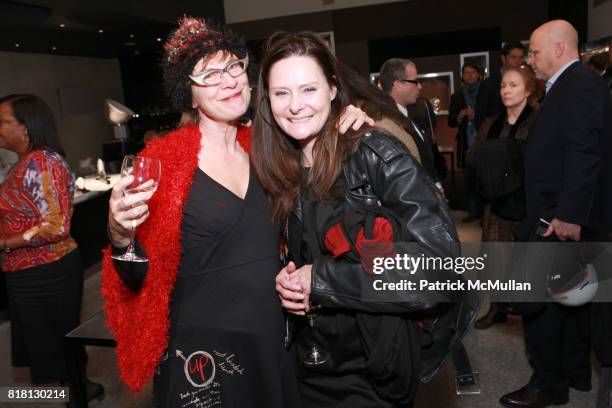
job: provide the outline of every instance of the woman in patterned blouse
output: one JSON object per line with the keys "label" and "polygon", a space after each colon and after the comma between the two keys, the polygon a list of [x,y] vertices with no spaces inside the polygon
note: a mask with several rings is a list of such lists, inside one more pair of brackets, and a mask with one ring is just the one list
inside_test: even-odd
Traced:
{"label": "woman in patterned blouse", "polygon": [[[0,186],[0,233],[1,265],[6,277],[11,315],[12,365],[18,367],[30,367],[33,384],[53,384],[67,380],[63,340],[65,334],[79,324],[83,285],[83,262],[75,240],[69,235],[75,187],[74,178],[64,158],[52,112],[44,101],[33,95],[9,95],[0,99],[0,147],[16,152],[19,159]],[[104,392],[102,386],[98,384],[88,388],[97,390],[98,397]],[[77,352],[86,359],[84,348]]]}

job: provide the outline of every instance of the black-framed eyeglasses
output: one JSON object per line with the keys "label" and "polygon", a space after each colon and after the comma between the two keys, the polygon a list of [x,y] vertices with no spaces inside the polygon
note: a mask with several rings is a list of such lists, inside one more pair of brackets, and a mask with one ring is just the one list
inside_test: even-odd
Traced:
{"label": "black-framed eyeglasses", "polygon": [[211,69],[199,74],[193,75],[189,75],[190,79],[197,84],[204,86],[214,86],[220,84],[224,73],[227,73],[234,78],[235,78],[245,72],[249,62],[248,55],[245,58],[229,62],[225,68],[221,69]]}
{"label": "black-framed eyeglasses", "polygon": [[417,85],[421,82],[419,80],[413,79],[415,80],[411,79],[399,78],[397,79],[401,82],[406,82],[411,83],[415,85]]}

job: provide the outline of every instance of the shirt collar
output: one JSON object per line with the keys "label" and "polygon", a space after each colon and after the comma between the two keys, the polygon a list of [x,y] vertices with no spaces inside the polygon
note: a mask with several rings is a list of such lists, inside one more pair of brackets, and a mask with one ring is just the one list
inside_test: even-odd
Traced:
{"label": "shirt collar", "polygon": [[548,93],[550,89],[556,81],[567,68],[575,62],[579,61],[579,59],[575,59],[567,63],[558,70],[555,73],[552,77],[550,77],[546,83],[546,93]]}
{"label": "shirt collar", "polygon": [[403,116],[408,117],[408,113],[407,108],[397,103],[396,104],[399,110],[403,115]]}

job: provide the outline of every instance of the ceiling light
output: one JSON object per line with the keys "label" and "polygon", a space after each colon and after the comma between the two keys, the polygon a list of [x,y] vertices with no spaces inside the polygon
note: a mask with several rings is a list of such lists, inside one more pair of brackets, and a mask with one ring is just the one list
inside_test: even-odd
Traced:
{"label": "ceiling light", "polygon": [[62,23],[60,23],[59,26],[61,28],[65,28],[66,26],[66,24]]}
{"label": "ceiling light", "polygon": [[98,31],[100,34],[104,33],[104,30],[103,29],[99,29]]}
{"label": "ceiling light", "polygon": [[58,50],[57,49],[57,47],[53,46],[50,48],[54,51]]}
{"label": "ceiling light", "polygon": [[129,36],[130,38],[134,38],[136,36],[134,34],[130,34]]}
{"label": "ceiling light", "polygon": [[17,49],[18,47],[19,49],[20,45],[19,43],[15,43],[14,45]]}
{"label": "ceiling light", "polygon": [[159,42],[163,41],[162,40],[159,36],[156,40]]}

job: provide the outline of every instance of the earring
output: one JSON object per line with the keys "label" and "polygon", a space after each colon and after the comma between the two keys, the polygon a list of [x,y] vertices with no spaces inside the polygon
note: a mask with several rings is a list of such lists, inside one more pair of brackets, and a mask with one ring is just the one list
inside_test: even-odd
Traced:
{"label": "earring", "polygon": [[29,137],[27,129],[24,132],[23,140],[24,142],[28,142]]}

